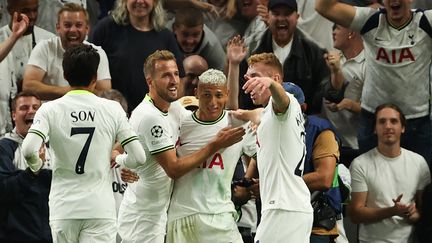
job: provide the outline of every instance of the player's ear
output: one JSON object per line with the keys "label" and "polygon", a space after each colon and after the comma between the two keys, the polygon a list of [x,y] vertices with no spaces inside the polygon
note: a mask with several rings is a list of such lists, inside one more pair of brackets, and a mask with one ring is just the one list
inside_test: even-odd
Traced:
{"label": "player's ear", "polygon": [[96,89],[97,81],[97,76],[96,74],[94,75],[93,76],[89,85],[90,88],[93,93]]}
{"label": "player's ear", "polygon": [[148,85],[149,88],[152,84],[152,80],[150,75],[148,76],[145,77],[145,78]]}
{"label": "player's ear", "polygon": [[198,99],[199,99],[198,95],[197,92],[198,94],[197,90],[198,92],[197,87],[195,87],[193,92],[194,92],[195,97]]}
{"label": "player's ear", "polygon": [[277,73],[276,72],[273,76],[273,78],[277,83],[281,84],[282,82],[281,75],[280,75]]}

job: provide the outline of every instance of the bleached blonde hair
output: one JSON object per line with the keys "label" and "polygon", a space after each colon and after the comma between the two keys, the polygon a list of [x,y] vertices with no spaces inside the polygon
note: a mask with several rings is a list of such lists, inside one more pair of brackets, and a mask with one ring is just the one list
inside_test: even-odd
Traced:
{"label": "bleached blonde hair", "polygon": [[222,71],[214,69],[208,69],[208,70],[204,72],[198,77],[199,81],[198,83],[201,84],[208,84],[222,86],[222,85],[226,85],[227,81],[226,77]]}

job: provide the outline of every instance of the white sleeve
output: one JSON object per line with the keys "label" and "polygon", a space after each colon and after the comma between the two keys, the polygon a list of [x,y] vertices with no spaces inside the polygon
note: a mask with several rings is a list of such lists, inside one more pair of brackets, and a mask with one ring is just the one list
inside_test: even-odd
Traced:
{"label": "white sleeve", "polygon": [[300,105],[296,98],[291,93],[287,92],[285,92],[286,94],[289,98],[289,104],[286,111],[283,113],[275,113],[274,109],[273,108],[273,103],[274,101],[272,97],[270,99],[269,106],[270,104],[272,114],[278,121],[282,121],[283,122],[290,118],[290,117],[294,117],[294,118],[298,116],[298,113],[302,113]]}
{"label": "white sleeve", "polygon": [[349,28],[359,32],[364,26],[369,18],[375,13],[380,10],[368,7],[355,7],[356,11],[354,18],[352,21]]}
{"label": "white sleeve", "polygon": [[137,129],[137,133],[140,138],[142,143],[149,151],[151,155],[157,154],[175,148],[174,143],[172,137],[171,128],[169,124],[166,119],[161,116],[148,114],[150,115],[146,116],[141,120]]}
{"label": "white sleeve", "polygon": [[100,60],[97,72],[97,79],[98,81],[101,80],[111,79],[109,67],[109,64],[107,56],[105,52],[101,47],[97,46],[92,46],[98,51],[99,57],[100,55]]}
{"label": "white sleeve", "polygon": [[139,166],[144,164],[146,160],[146,155],[144,149],[143,149],[141,144],[138,139],[132,141],[125,145],[124,149],[125,149],[127,153],[119,155],[116,157],[115,162],[120,165],[123,166],[133,169]]}
{"label": "white sleeve", "polygon": [[39,151],[42,145],[43,141],[42,137],[41,136],[36,134],[36,133],[29,132],[25,138],[22,145],[22,152],[28,164],[31,171],[35,172],[39,171],[42,167],[44,162],[40,159],[39,155]]}

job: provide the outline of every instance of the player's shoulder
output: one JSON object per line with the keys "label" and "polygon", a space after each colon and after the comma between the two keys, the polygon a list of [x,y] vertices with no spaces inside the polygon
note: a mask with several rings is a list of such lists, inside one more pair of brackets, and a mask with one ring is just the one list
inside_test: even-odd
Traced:
{"label": "player's shoulder", "polygon": [[60,108],[63,104],[67,104],[67,102],[64,102],[64,97],[61,97],[61,98],[44,102],[41,105],[38,110],[39,111],[46,111],[50,110],[55,109],[60,106]]}
{"label": "player's shoulder", "polygon": [[148,101],[144,100],[133,110],[131,114],[130,121],[133,122],[140,121],[141,123],[145,122],[152,123],[156,122],[163,121],[165,120],[168,114],[167,112],[164,112],[155,107],[151,102],[146,102]]}
{"label": "player's shoulder", "polygon": [[120,112],[124,112],[124,111],[119,102],[112,100],[95,96],[92,98],[94,98],[95,106],[96,104],[99,106],[96,106],[97,108],[105,110],[107,112],[116,114],[116,113]]}

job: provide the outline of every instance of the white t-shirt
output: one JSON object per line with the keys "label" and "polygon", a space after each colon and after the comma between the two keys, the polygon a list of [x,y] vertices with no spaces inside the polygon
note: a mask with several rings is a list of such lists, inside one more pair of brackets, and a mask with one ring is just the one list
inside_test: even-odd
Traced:
{"label": "white t-shirt", "polygon": [[[174,182],[174,188],[169,209],[168,218],[168,222],[198,213],[207,214],[215,214],[231,212],[235,212],[234,206],[231,200],[231,183],[237,162],[243,153],[251,157],[256,154],[255,136],[250,132],[244,136],[242,141],[231,146],[220,150],[211,156],[200,166],[192,170]],[[182,123],[177,151],[178,155],[181,157],[195,152],[204,146],[222,129],[228,126],[228,114],[225,110],[222,115],[215,121],[202,121],[198,119],[194,113],[186,117]]]}
{"label": "white t-shirt", "polygon": [[124,146],[129,142],[138,139],[127,121],[126,115],[118,102],[100,98],[87,91],[81,90],[75,90],[69,92],[61,98],[43,104],[36,113],[33,124],[28,133],[34,133],[45,139],[49,136],[50,147],[53,154],[52,169],[53,173],[51,189],[49,198],[50,220],[63,219],[116,218],[116,211],[113,193],[111,185],[112,181],[110,166],[111,152],[116,139]]}
{"label": "white t-shirt", "polygon": [[166,214],[172,190],[172,181],[167,175],[165,171],[155,159],[152,155],[173,149],[178,139],[181,120],[186,111],[178,102],[171,103],[169,110],[165,113],[155,107],[151,98],[147,95],[143,101],[134,109],[130,118],[130,123],[132,127],[136,132],[147,156],[147,160],[144,165],[137,167],[136,171],[140,178],[137,182],[129,184],[124,194],[124,198],[120,206],[124,212],[145,214],[146,215],[159,215]]}
{"label": "white t-shirt", "polygon": [[354,30],[361,32],[364,42],[364,47],[366,62],[366,70],[363,90],[362,95],[362,108],[373,113],[378,105],[390,102],[399,106],[407,118],[411,119],[429,115],[430,87],[430,81],[429,72],[431,63],[432,47],[432,38],[421,27],[420,21],[423,15],[427,16],[425,23],[432,26],[432,10],[421,12],[412,12],[413,18],[402,29],[397,29],[391,26],[386,18],[386,14],[380,13],[376,9],[368,8],[356,7],[356,13],[350,27]]}
{"label": "white t-shirt", "polygon": [[[60,37],[55,37],[50,39],[42,41],[36,45],[32,52],[28,61],[28,65],[33,65],[40,68],[46,72],[44,78],[43,83],[50,85],[61,86],[69,86],[69,83],[64,79],[63,74],[63,69],[62,65],[63,55],[65,51],[62,46],[61,42]],[[100,57],[100,61],[97,72],[97,80],[111,79],[108,62],[107,56],[104,50],[100,47],[90,43],[84,40],[83,44],[89,44],[98,51]]]}
{"label": "white t-shirt", "polygon": [[[401,148],[401,155],[395,158],[389,158],[384,156],[378,152],[377,147],[358,157],[353,161],[350,167],[352,192],[368,192],[366,207],[381,208],[392,207],[394,204],[392,200],[403,194],[401,202],[405,204],[413,202],[416,193],[424,188],[431,180],[428,166],[423,157],[415,153],[405,149]],[[413,226],[400,216],[394,216],[375,223],[360,224],[359,236],[360,242],[407,242],[413,227]]]}
{"label": "white t-shirt", "polygon": [[286,112],[282,114],[276,114],[272,107],[273,99],[271,98],[262,115],[260,124],[257,131],[257,164],[260,177],[260,190],[262,205],[262,211],[273,209],[282,209],[282,210],[312,213],[312,208],[310,202],[310,193],[302,177],[302,174],[306,152],[304,122],[304,118],[299,104],[292,94],[287,93],[290,99],[290,103]]}

